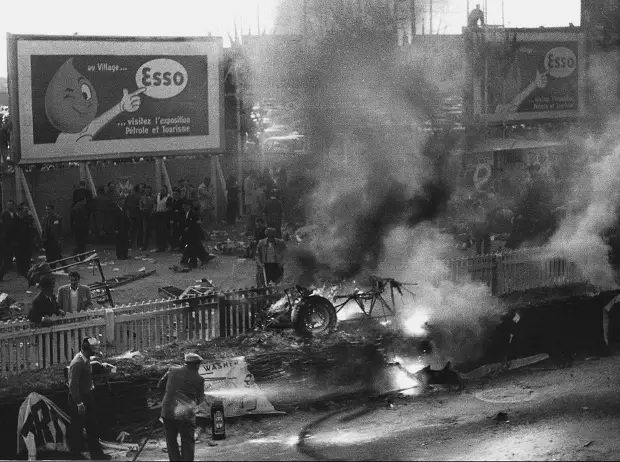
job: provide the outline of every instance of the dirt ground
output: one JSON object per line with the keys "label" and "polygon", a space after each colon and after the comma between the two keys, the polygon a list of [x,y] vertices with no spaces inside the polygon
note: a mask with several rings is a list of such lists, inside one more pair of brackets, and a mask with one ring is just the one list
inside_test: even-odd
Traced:
{"label": "dirt ground", "polygon": [[[113,243],[100,244],[96,243],[87,246],[87,250],[96,250],[101,262],[105,277],[108,279],[139,271],[143,268],[147,271],[155,269],[155,274],[119,287],[112,292],[115,305],[119,305],[163,298],[158,293],[158,287],[173,286],[184,289],[191,285],[198,285],[204,277],[211,280],[218,290],[237,289],[255,286],[255,263],[251,260],[232,255],[213,253],[217,257],[204,266],[185,273],[176,273],[170,269],[174,265],[178,265],[181,258],[181,252],[156,252],[152,249],[145,251],[137,250],[135,245],[130,251],[128,260],[117,260]],[[25,278],[20,276],[13,270],[5,275],[4,280],[0,282],[0,291],[8,294],[18,303],[24,303],[24,313],[28,312],[31,303],[38,292],[36,287],[29,287]],[[81,265],[74,268],[80,273],[82,283],[87,285],[102,280],[95,266]],[[239,222],[237,226],[220,226],[217,230],[226,231],[232,240],[248,242],[242,234],[243,223]],[[69,282],[67,274],[56,273],[56,287]],[[70,255],[73,244],[70,240],[64,243],[63,256]],[[33,254],[34,261],[44,261],[44,251],[38,251]],[[213,246],[217,241],[211,240],[206,243],[206,247]],[[297,246],[296,242],[290,242],[289,247]]]}

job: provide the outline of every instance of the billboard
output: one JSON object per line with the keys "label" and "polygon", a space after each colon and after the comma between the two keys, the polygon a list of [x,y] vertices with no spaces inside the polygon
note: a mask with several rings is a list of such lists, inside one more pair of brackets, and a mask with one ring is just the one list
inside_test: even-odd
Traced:
{"label": "billboard", "polygon": [[580,33],[554,30],[525,30],[517,29],[488,31],[469,28],[469,59],[472,64],[473,87],[472,91],[474,120],[479,123],[498,123],[577,118],[585,114],[584,99],[585,54],[583,37]]}
{"label": "billboard", "polygon": [[12,115],[16,113],[12,146],[15,157],[23,164],[65,161],[78,161],[143,156],[166,156],[224,151],[223,108],[223,91],[220,67],[223,47],[221,38],[185,38],[63,37],[9,35],[9,88]]}

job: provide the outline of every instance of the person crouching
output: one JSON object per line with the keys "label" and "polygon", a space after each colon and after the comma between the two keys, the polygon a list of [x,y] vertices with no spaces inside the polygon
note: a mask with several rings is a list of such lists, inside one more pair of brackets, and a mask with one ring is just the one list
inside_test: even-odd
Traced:
{"label": "person crouching", "polygon": [[[195,449],[195,416],[197,407],[204,401],[204,379],[197,373],[203,358],[193,353],[187,353],[185,357],[185,365],[170,368],[158,383],[158,388],[165,389],[161,413],[164,424],[169,461],[193,461]],[[180,433],[181,439],[181,445],[180,452],[177,438]]]}

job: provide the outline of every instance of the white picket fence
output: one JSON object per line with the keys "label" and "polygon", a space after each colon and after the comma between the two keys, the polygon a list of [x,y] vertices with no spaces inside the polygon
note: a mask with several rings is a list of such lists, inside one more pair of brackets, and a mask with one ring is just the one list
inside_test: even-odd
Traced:
{"label": "white picket fence", "polygon": [[456,281],[470,279],[488,284],[493,295],[499,296],[513,292],[546,287],[556,287],[576,283],[585,283],[586,279],[575,263],[562,257],[546,256],[546,251],[541,248],[529,248],[520,250],[502,253],[448,260],[445,262],[450,272],[450,279]]}
{"label": "white picket fence", "polygon": [[25,371],[46,368],[59,364],[67,364],[79,350],[81,339],[87,336],[97,336],[102,342],[102,349],[105,355],[120,354],[129,351],[161,346],[175,342],[209,340],[222,336],[234,336],[251,329],[254,317],[258,311],[281,297],[282,293],[278,287],[244,289],[230,292],[178,299],[164,299],[68,314],[64,317],[52,317],[52,324],[48,327],[38,327],[24,318],[0,323],[0,379],[18,374]]}
{"label": "white picket fence", "polygon": [[[256,313],[282,297],[281,288],[275,287],[249,288],[233,291],[180,299],[163,299],[77,313],[54,319],[50,327],[38,327],[24,319],[0,322],[0,379],[27,371],[68,363],[79,350],[80,340],[86,336],[98,336],[102,341],[104,354],[111,355],[185,341],[194,342],[227,336],[234,336],[250,330]],[[533,248],[506,253],[463,258],[445,261],[452,281],[473,280],[487,284],[492,294],[498,296],[517,291],[546,287],[555,287],[585,281],[577,266],[563,258],[543,258],[543,249]]]}

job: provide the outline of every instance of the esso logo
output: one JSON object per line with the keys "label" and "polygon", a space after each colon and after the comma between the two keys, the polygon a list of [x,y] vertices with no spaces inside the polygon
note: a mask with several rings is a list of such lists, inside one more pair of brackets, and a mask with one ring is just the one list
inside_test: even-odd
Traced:
{"label": "esso logo", "polygon": [[136,73],[136,83],[139,88],[146,88],[145,95],[158,99],[165,99],[173,97],[181,93],[186,86],[188,81],[188,74],[185,68],[179,62],[166,58],[158,58],[143,64]]}
{"label": "esso logo", "polygon": [[550,75],[555,78],[562,78],[570,76],[576,68],[577,64],[577,58],[575,54],[571,49],[564,47],[555,47],[546,54],[544,63],[546,70],[548,70]]}

